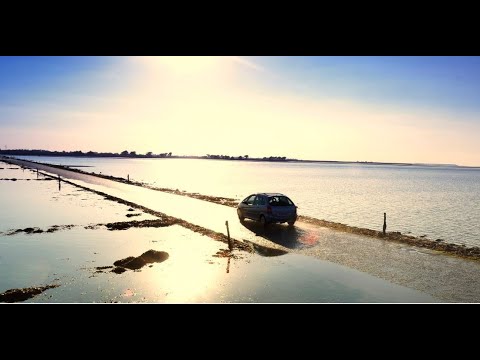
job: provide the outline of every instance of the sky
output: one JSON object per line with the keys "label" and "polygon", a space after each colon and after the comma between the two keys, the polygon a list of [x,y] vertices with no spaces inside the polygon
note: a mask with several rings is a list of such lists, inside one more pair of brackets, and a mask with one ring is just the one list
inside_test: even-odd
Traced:
{"label": "sky", "polygon": [[0,57],[0,145],[2,149],[44,149],[49,150],[115,152],[128,151],[162,153],[171,152],[175,155],[202,155],[211,154],[254,157],[283,156],[300,159],[454,164],[480,167],[480,57],[234,57]]}

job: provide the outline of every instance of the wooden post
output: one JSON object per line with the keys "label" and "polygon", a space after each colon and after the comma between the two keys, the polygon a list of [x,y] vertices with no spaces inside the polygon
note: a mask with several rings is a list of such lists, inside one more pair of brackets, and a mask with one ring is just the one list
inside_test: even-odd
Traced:
{"label": "wooden post", "polygon": [[386,234],[386,226],[387,228],[386,221],[386,213],[384,213],[384,217],[383,232],[383,236],[387,235]]}
{"label": "wooden post", "polygon": [[38,171],[38,167],[36,170],[37,176],[37,180],[39,175]]}
{"label": "wooden post", "polygon": [[127,182],[129,182],[129,173],[127,176]]}
{"label": "wooden post", "polygon": [[233,247],[231,241],[229,230],[228,220],[227,222],[226,220],[226,224],[225,222],[227,228],[228,242],[229,250],[231,251]]}

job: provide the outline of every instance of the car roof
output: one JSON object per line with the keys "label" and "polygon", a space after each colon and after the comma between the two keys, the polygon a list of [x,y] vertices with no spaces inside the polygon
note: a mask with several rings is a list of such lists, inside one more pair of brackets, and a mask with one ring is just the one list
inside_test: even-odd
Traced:
{"label": "car roof", "polygon": [[254,195],[258,195],[273,196],[286,196],[286,195],[279,193],[257,193]]}

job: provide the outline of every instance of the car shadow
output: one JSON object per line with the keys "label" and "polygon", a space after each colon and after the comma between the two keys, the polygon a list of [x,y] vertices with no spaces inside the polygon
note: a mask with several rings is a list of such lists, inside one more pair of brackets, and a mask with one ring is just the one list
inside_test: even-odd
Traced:
{"label": "car shadow", "polygon": [[265,228],[258,222],[250,220],[244,220],[241,224],[247,229],[253,232],[257,236],[263,237],[263,238],[290,249],[298,249],[312,246],[311,241],[304,241],[312,236],[311,234],[295,226],[291,227],[284,224],[268,224]]}

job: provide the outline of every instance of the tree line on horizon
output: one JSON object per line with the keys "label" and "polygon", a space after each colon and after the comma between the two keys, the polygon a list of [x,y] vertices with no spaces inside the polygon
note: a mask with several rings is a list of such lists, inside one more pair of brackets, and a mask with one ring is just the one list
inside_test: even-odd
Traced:
{"label": "tree line on horizon", "polygon": [[209,159],[213,159],[232,160],[254,160],[275,161],[285,161],[288,159],[284,156],[282,157],[278,156],[274,156],[259,158],[250,158],[249,155],[238,156],[218,155],[214,155],[208,154],[205,156]]}
{"label": "tree line on horizon", "polygon": [[109,152],[102,152],[90,151],[86,152],[80,151],[55,151],[36,149],[21,149],[1,150],[0,148],[0,155],[25,156],[60,156],[83,157],[111,157],[134,158],[166,158],[177,157],[198,158],[202,158],[224,160],[245,160],[268,161],[285,161],[288,159],[284,156],[275,156],[252,158],[247,155],[234,156],[224,155],[208,154],[205,156],[176,156],[172,155],[172,152],[155,154],[152,152],[148,152],[144,154],[137,154],[136,151],[131,151],[125,150],[119,153]]}
{"label": "tree line on horizon", "polygon": [[107,152],[100,152],[90,151],[86,152],[78,151],[58,151],[40,150],[36,149],[32,150],[22,149],[13,149],[11,150],[0,150],[0,154],[7,155],[28,156],[26,155],[39,156],[64,156],[87,157],[123,157],[146,158],[163,158],[172,157],[172,152],[155,154],[152,152],[148,152],[145,154],[137,154],[136,151],[131,151],[125,150],[119,153]]}

